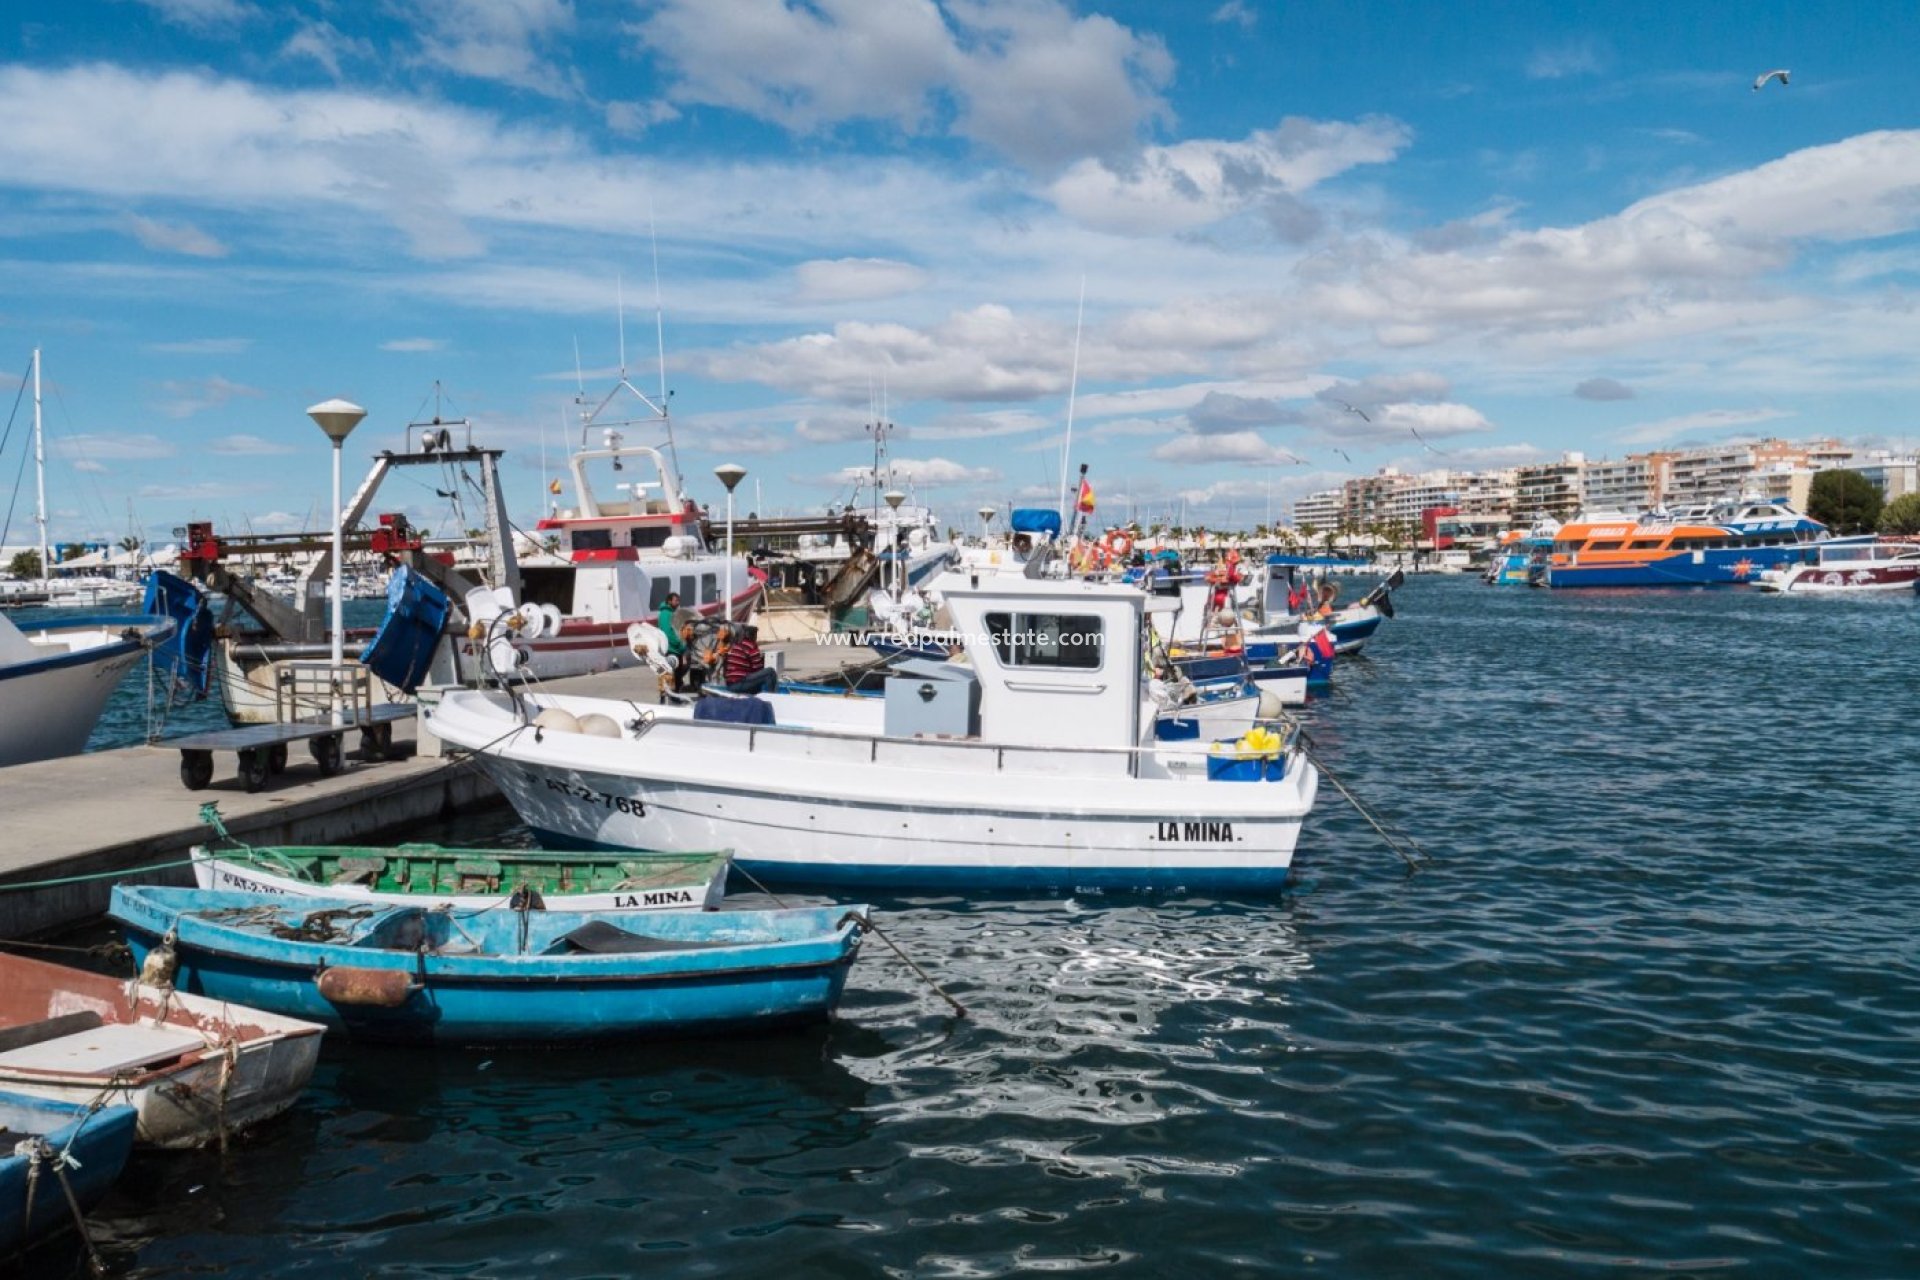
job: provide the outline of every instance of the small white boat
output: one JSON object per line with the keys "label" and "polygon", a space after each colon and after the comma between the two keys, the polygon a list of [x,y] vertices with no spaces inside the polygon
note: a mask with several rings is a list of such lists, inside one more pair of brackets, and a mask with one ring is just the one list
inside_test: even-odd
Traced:
{"label": "small white boat", "polygon": [[200,1148],[287,1110],[298,1099],[313,1072],[324,1028],[317,1024],[196,995],[0,953],[0,1090],[69,1102],[125,1104],[138,1112],[137,1141],[164,1148]]}
{"label": "small white boat", "polygon": [[0,767],[80,753],[122,676],[153,646],[172,636],[176,624],[171,618],[153,616],[57,617],[16,622],[0,614]]}
{"label": "small white boat", "polygon": [[[1164,743],[1143,657],[1144,593],[1124,583],[950,574],[937,584],[968,644],[968,664],[909,663],[888,679],[885,698],[719,697],[643,711],[613,700],[473,691],[450,692],[431,713],[431,729],[450,745],[468,749],[539,837],[549,845],[641,849],[732,847],[737,865],[764,882],[904,887],[1277,889],[1286,882],[1300,829],[1317,792],[1318,773],[1295,745],[1276,746],[1263,770],[1221,771],[1211,741]],[[560,731],[535,722],[548,708],[611,720],[618,736]]]}
{"label": "small white boat", "polygon": [[1807,561],[1761,571],[1755,582],[1760,591],[1779,594],[1848,594],[1915,590],[1920,584],[1920,540],[1871,534],[1822,540],[1805,549]]}

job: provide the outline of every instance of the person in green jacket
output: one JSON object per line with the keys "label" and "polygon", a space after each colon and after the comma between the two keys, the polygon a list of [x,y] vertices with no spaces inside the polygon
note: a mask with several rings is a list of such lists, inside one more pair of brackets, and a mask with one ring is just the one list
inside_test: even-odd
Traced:
{"label": "person in green jacket", "polygon": [[687,647],[676,621],[676,617],[680,604],[680,596],[676,593],[668,593],[658,612],[656,625],[666,638],[666,656],[679,665],[685,654]]}

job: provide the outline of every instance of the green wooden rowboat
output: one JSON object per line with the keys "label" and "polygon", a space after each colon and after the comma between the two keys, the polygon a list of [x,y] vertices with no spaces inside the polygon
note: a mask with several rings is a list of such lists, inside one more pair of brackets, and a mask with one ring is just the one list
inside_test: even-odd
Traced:
{"label": "green wooden rowboat", "polygon": [[196,846],[191,852],[198,887],[293,896],[321,896],[397,904],[444,903],[468,909],[502,905],[530,892],[546,908],[580,911],[715,908],[724,895],[732,851],[580,853],[533,850],[480,850],[411,843],[388,847],[250,846],[236,840],[225,830],[215,805],[207,804],[200,814],[225,844]]}

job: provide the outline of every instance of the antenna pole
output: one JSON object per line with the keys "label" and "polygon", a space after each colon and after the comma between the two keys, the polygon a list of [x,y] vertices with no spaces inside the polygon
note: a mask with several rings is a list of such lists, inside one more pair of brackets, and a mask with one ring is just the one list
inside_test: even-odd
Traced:
{"label": "antenna pole", "polygon": [[626,374],[627,364],[624,336],[624,297],[622,277],[617,273],[616,278],[619,356],[620,375],[623,380]]}
{"label": "antenna pole", "polygon": [[34,451],[36,471],[37,497],[36,519],[39,537],[42,579],[50,582],[52,578],[44,477],[44,454],[42,426],[41,351],[37,346],[33,352]]}
{"label": "antenna pole", "polygon": [[1070,379],[1069,400],[1066,419],[1066,429],[1060,477],[1059,510],[1064,524],[1068,515],[1066,501],[1067,469],[1070,464],[1070,454],[1075,402],[1077,390],[1077,371],[1080,352],[1085,290],[1085,277],[1083,273],[1076,319],[1076,332]]}

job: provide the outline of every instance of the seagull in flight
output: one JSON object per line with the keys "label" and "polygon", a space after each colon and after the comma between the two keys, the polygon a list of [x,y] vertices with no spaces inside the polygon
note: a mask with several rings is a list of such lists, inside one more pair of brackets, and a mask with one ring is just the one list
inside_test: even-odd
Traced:
{"label": "seagull in flight", "polygon": [[1347,411],[1361,417],[1363,421],[1371,423],[1370,417],[1361,409],[1345,401],[1336,401]]}
{"label": "seagull in flight", "polygon": [[1343,450],[1335,446],[1329,446],[1345,460],[1351,465],[1352,461],[1351,457]]}
{"label": "seagull in flight", "polygon": [[1760,91],[1769,80],[1777,78],[1783,86],[1789,85],[1790,71],[1786,69],[1775,69],[1762,74],[1754,80],[1752,87],[1754,91]]}
{"label": "seagull in flight", "polygon": [[1409,430],[1416,440],[1420,442],[1425,449],[1432,453],[1442,456],[1446,456],[1445,452],[1435,447],[1425,440],[1416,429],[1410,426]]}

